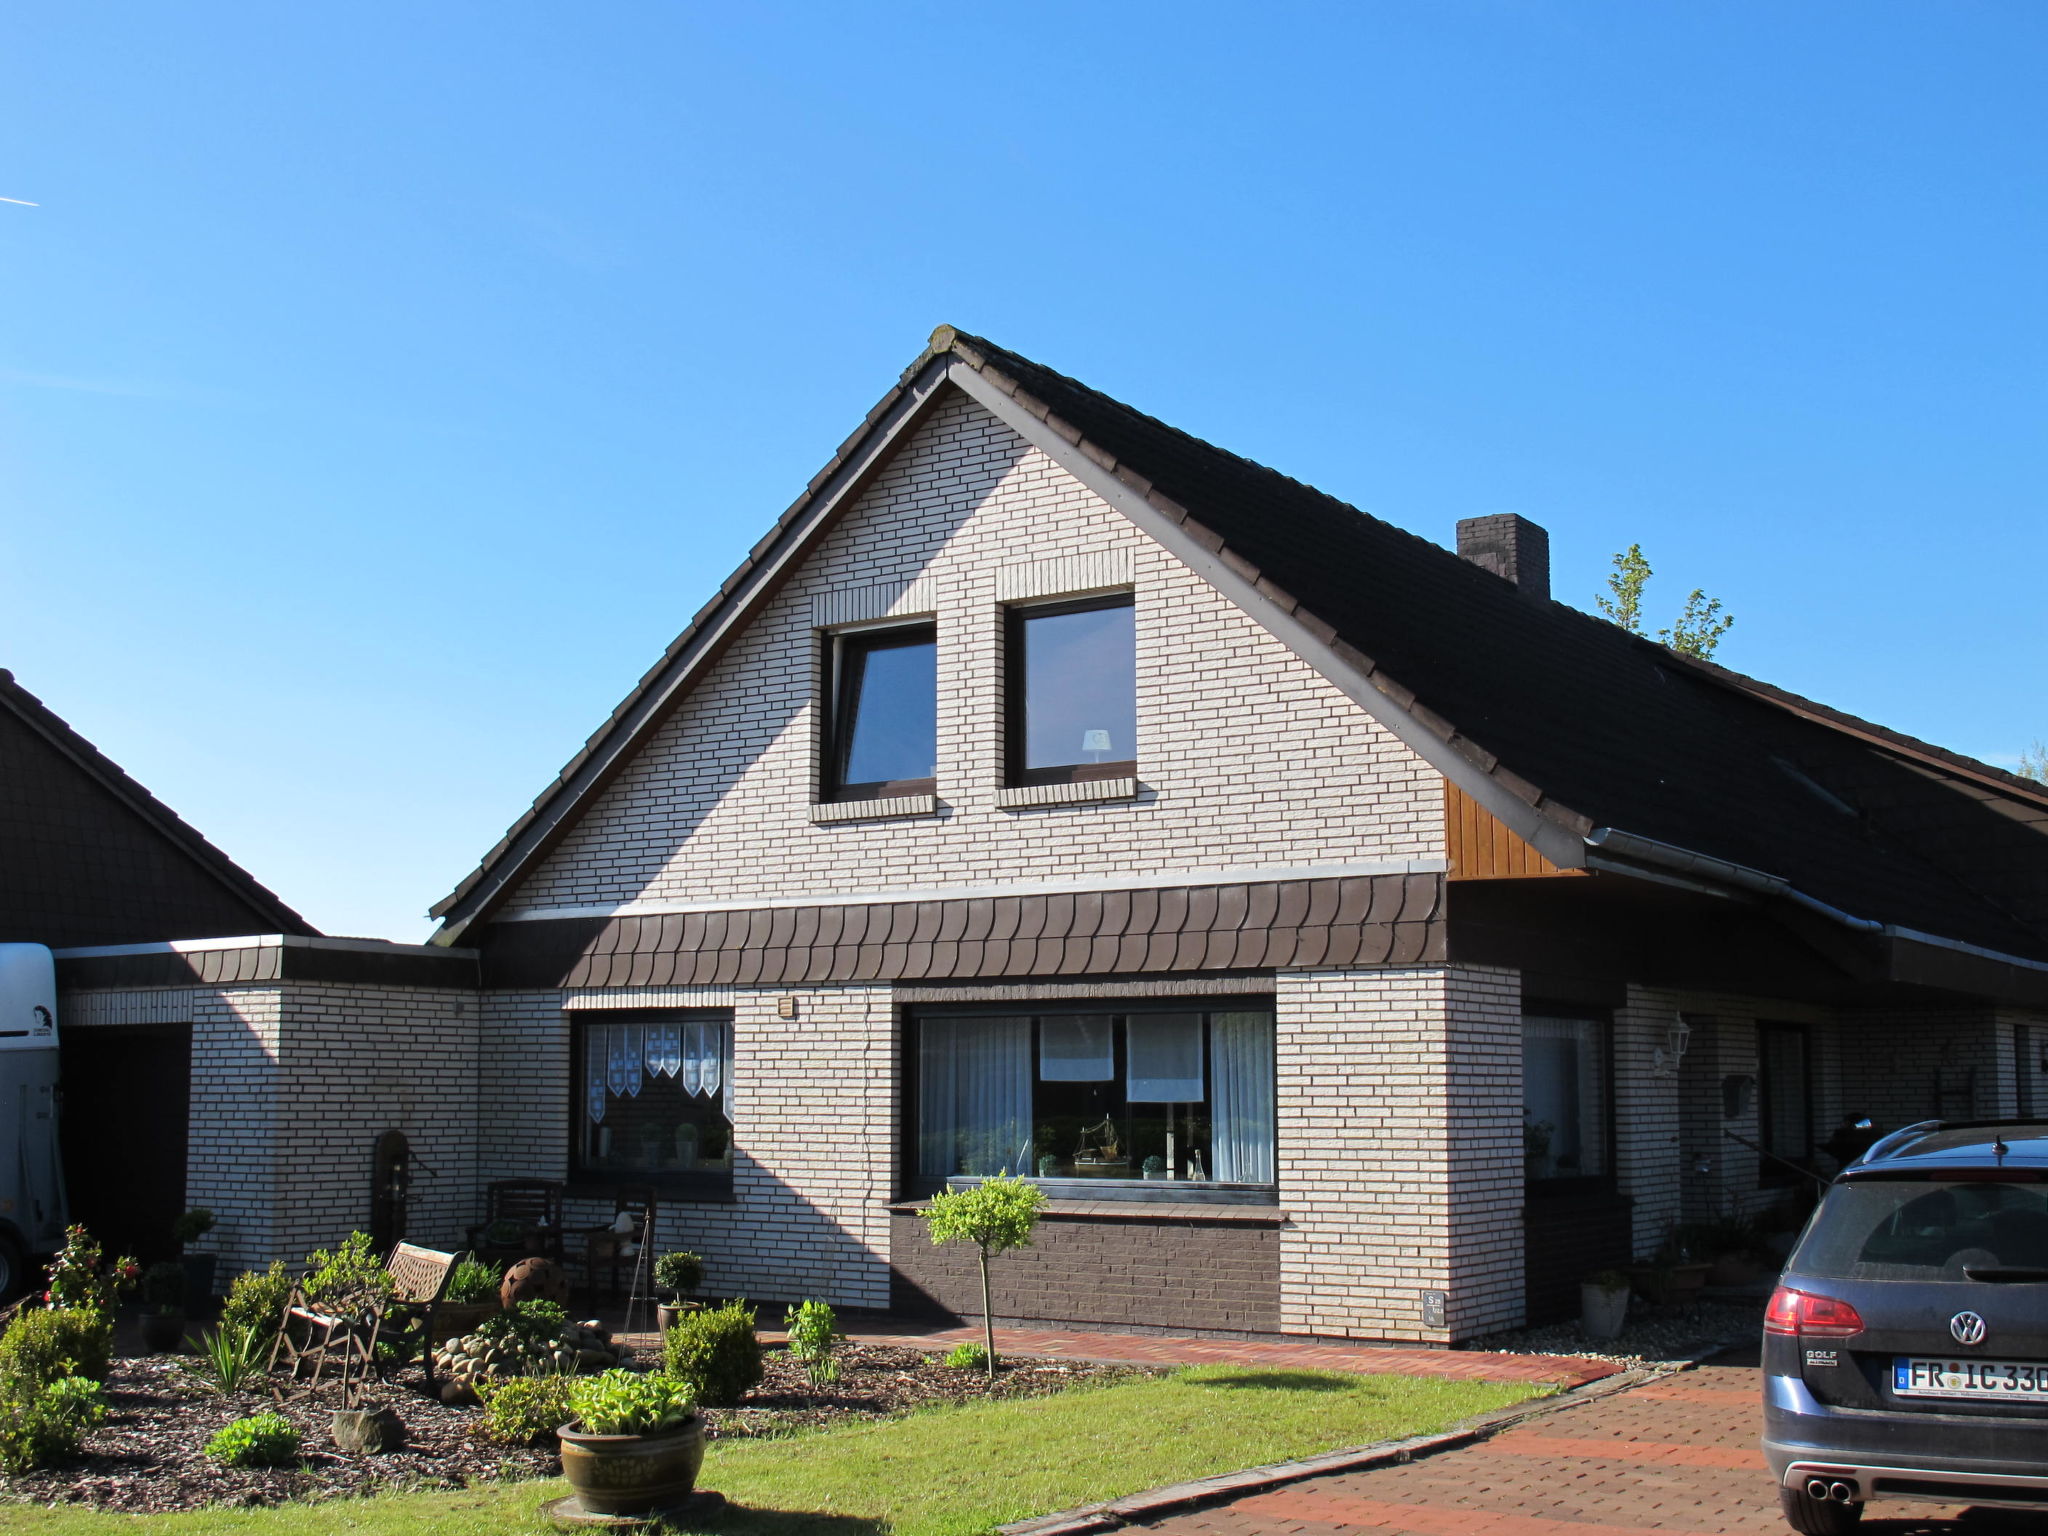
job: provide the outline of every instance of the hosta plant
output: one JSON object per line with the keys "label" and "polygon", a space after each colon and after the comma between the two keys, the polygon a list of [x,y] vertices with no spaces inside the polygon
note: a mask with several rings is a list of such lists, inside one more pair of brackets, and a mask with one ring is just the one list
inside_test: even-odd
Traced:
{"label": "hosta plant", "polygon": [[638,1373],[617,1369],[577,1381],[569,1392],[569,1405],[583,1433],[595,1435],[650,1435],[682,1424],[695,1412],[695,1397],[690,1382],[665,1373]]}

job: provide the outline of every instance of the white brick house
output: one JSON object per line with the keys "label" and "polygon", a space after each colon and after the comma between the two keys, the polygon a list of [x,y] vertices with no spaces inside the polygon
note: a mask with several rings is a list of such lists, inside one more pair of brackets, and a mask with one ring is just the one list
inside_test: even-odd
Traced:
{"label": "white brick house", "polygon": [[433,1176],[414,1185],[413,1234],[454,1240],[491,1178],[563,1179],[578,1221],[600,1220],[622,1187],[657,1192],[663,1241],[705,1253],[711,1291],[881,1310],[960,1307],[966,1273],[921,1237],[915,1202],[950,1180],[1022,1168],[1054,1196],[1038,1247],[1005,1264],[1005,1313],[1066,1323],[1455,1343],[1553,1308],[1581,1271],[1658,1250],[1679,1223],[1765,1207],[1786,1193],[1751,1142],[1803,1161],[1845,1114],[1888,1120],[2040,1108],[2048,1085],[2048,791],[1680,656],[1550,602],[1540,529],[1503,517],[1460,527],[1461,559],[989,345],[945,329],[524,819],[442,907],[436,954],[288,948],[260,980],[185,953],[140,988],[88,950],[66,959],[74,1009],[157,1007],[243,1021],[195,1080],[191,1196],[229,1211],[220,1240],[237,1262],[292,1253],[361,1221],[365,1189],[303,1169],[368,1164],[378,1134],[404,1130]]}

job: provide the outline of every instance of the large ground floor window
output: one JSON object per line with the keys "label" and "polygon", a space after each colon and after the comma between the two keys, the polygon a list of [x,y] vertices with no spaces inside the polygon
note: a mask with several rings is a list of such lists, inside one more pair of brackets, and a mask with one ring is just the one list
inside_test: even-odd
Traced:
{"label": "large ground floor window", "polygon": [[1271,1186],[1275,1178],[1275,1021],[1270,1009],[1180,1008],[1155,1010],[921,1014],[912,1021],[911,1057],[915,1076],[913,1150],[916,1181],[928,1188],[956,1176],[983,1177],[1007,1172],[1050,1181],[1078,1180],[1130,1191],[1196,1186]]}
{"label": "large ground floor window", "polygon": [[637,1011],[570,1014],[574,1077],[572,1175],[593,1182],[657,1183],[679,1189],[731,1187],[732,1024],[725,1012]]}

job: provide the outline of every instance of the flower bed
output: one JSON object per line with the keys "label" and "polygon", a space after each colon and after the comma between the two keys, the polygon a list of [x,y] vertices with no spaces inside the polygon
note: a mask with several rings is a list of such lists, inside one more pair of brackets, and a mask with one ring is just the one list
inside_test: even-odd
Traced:
{"label": "flower bed", "polygon": [[[202,1447],[217,1429],[234,1419],[273,1408],[266,1386],[225,1398],[192,1385],[174,1359],[118,1358],[107,1383],[110,1417],[89,1435],[80,1456],[68,1464],[0,1481],[0,1498],[46,1504],[83,1504],[110,1510],[158,1513],[213,1504],[253,1505],[357,1495],[392,1487],[452,1487],[505,1478],[552,1476],[560,1467],[554,1450],[498,1445],[479,1436],[480,1411],[472,1406],[450,1406],[422,1395],[417,1368],[406,1371],[384,1392],[407,1427],[404,1448],[374,1456],[348,1456],[334,1449],[328,1432],[332,1396],[292,1402],[281,1410],[299,1429],[305,1454],[297,1468],[227,1468],[205,1458]],[[918,1350],[849,1344],[841,1350],[842,1377],[829,1387],[812,1387],[803,1366],[776,1349],[767,1353],[763,1383],[737,1408],[705,1410],[712,1437],[771,1437],[864,1420],[884,1419],[940,1403],[1050,1394],[1082,1380],[1132,1375],[1129,1368],[1023,1361],[1005,1369],[992,1388],[975,1372],[950,1370]]]}

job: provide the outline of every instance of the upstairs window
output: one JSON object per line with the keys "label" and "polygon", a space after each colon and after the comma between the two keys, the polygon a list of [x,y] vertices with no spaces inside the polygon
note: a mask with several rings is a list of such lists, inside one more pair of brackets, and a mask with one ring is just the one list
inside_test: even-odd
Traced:
{"label": "upstairs window", "polygon": [[1134,777],[1136,770],[1136,697],[1134,609],[1130,595],[1010,609],[1009,623],[1009,731],[1010,781],[1018,786]]}
{"label": "upstairs window", "polygon": [[844,801],[933,793],[936,779],[936,641],[932,625],[828,635],[827,667],[829,708],[824,799]]}

